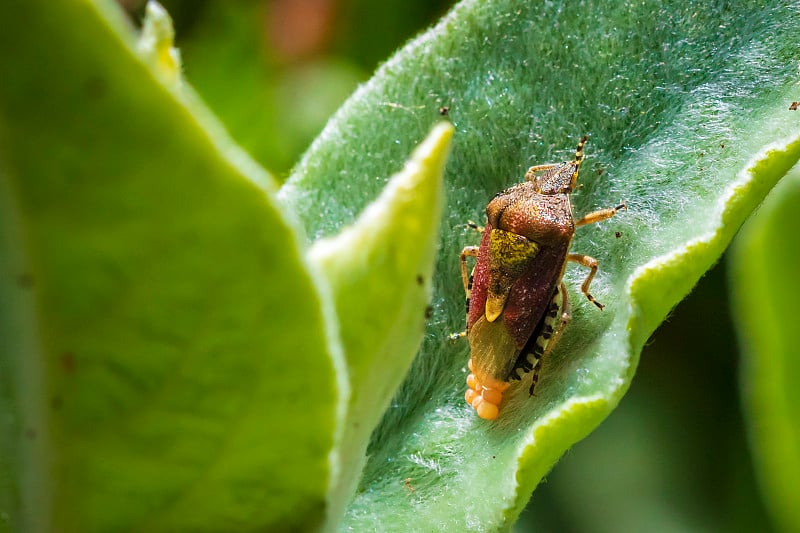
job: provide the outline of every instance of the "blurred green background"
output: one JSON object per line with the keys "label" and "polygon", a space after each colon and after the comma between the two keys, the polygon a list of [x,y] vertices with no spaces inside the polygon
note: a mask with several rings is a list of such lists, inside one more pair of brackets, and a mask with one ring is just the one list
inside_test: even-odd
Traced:
{"label": "blurred green background", "polygon": [[[569,532],[669,532],[770,531],[770,525],[757,489],[740,409],[737,345],[729,311],[724,259],[656,332],[643,354],[637,376],[618,409],[587,439],[573,447],[538,488],[514,531]],[[394,50],[442,16],[453,2],[441,0],[390,0],[380,3],[363,0],[175,0],[162,2],[174,19],[186,77],[237,140],[257,160],[281,180],[346,97]],[[137,0],[121,1],[136,23],[141,20],[145,2]]]}
{"label": "blurred green background", "polygon": [[618,407],[598,429],[568,452],[539,486],[516,527],[516,531],[557,532],[768,532],[773,530],[758,491],[748,447],[739,394],[739,356],[729,306],[725,256],[658,329],[642,353],[639,367],[629,390]]}
{"label": "blurred green background", "polygon": [[[366,81],[377,66],[402,44],[443,15],[453,2],[441,0],[387,0],[378,4],[362,0],[193,0],[174,0],[161,2],[173,17],[176,33],[176,44],[181,50],[186,77],[222,121],[239,144],[281,180],[286,178],[292,166],[320,131],[327,120],[360,83]],[[146,2],[142,0],[120,0],[137,23],[142,19]]]}

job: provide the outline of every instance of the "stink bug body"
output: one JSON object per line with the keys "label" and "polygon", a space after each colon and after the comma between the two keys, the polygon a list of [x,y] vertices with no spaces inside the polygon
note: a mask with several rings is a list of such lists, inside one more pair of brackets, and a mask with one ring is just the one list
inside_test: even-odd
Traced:
{"label": "stink bug body", "polygon": [[[583,137],[579,143],[573,161],[533,166],[526,173],[526,181],[497,194],[486,207],[486,228],[476,228],[483,233],[480,247],[466,247],[461,254],[461,273],[467,298],[467,328],[465,333],[470,345],[468,388],[465,398],[481,418],[492,420],[497,417],[504,393],[514,381],[533,371],[530,394],[536,386],[542,358],[551,350],[570,318],[567,293],[562,278],[568,261],[577,262],[590,270],[581,287],[582,293],[602,311],[603,306],[590,295],[589,288],[598,268],[597,260],[589,256],[568,253],[576,227],[608,219],[625,205],[593,212],[575,221],[569,196],[575,188],[587,138]],[[468,274],[467,257],[477,257],[472,274]]]}

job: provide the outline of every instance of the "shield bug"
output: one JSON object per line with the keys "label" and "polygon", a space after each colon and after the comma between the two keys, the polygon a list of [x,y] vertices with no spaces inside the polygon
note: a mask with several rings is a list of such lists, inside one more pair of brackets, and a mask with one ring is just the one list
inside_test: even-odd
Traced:
{"label": "shield bug", "polygon": [[[465,247],[460,256],[462,279],[467,299],[467,330],[455,336],[467,336],[470,344],[469,373],[465,398],[481,418],[491,420],[497,418],[504,393],[511,384],[532,371],[531,395],[537,383],[542,360],[553,347],[570,319],[568,296],[562,279],[567,262],[575,262],[591,270],[581,285],[581,292],[602,311],[603,307],[588,291],[598,268],[598,260],[586,255],[568,253],[575,228],[610,218],[626,204],[596,211],[575,220],[569,195],[575,190],[587,137],[583,137],[578,144],[573,161],[533,166],[526,172],[525,181],[497,194],[486,207],[486,225],[483,229],[471,224],[482,233],[481,245]],[[472,274],[468,274],[467,257],[477,258]]]}

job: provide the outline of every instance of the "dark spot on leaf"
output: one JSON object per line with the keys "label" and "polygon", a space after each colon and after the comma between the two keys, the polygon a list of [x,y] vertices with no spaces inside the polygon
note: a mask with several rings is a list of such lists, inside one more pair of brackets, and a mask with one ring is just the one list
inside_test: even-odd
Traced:
{"label": "dark spot on leaf", "polygon": [[615,233],[615,237],[617,238],[621,238],[622,234],[621,232],[617,231]]}
{"label": "dark spot on leaf", "polygon": [[416,278],[416,281],[418,285],[422,286],[424,283],[424,277],[420,274],[418,274]]}
{"label": "dark spot on leaf", "polygon": [[433,313],[434,311],[432,306],[431,305],[427,305],[425,309],[425,317],[426,319],[430,319],[433,315]]}
{"label": "dark spot on leaf", "polygon": [[793,101],[789,107],[788,109],[793,111],[798,109],[800,106],[800,102],[796,101]]}
{"label": "dark spot on leaf", "polygon": [[449,111],[449,107],[447,106],[441,106],[438,111],[441,116],[448,116]]}
{"label": "dark spot on leaf", "polygon": [[75,358],[73,353],[69,352],[63,352],[60,357],[60,361],[62,369],[65,373],[70,374],[74,372],[75,368]]}
{"label": "dark spot on leaf", "polygon": [[96,77],[91,77],[86,82],[84,88],[87,96],[92,99],[101,99],[106,96],[108,89],[106,81],[102,78]]}
{"label": "dark spot on leaf", "polygon": [[17,283],[18,287],[25,289],[29,289],[33,287],[34,283],[34,277],[30,274],[27,273],[19,275],[17,279]]}
{"label": "dark spot on leaf", "polygon": [[725,146],[725,144],[724,143],[720,143],[720,148],[724,148]]}

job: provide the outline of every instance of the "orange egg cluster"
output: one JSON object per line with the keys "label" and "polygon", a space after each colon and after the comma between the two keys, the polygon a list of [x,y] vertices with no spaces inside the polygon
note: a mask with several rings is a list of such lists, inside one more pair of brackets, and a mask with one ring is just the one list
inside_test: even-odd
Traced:
{"label": "orange egg cluster", "polygon": [[468,388],[465,394],[465,401],[474,408],[480,418],[488,420],[492,420],[496,419],[499,413],[499,406],[503,398],[503,393],[509,388],[510,383],[498,381],[487,376],[483,378],[483,383],[474,373],[474,369],[472,359],[469,359],[468,365],[471,372],[467,377],[467,381]]}

